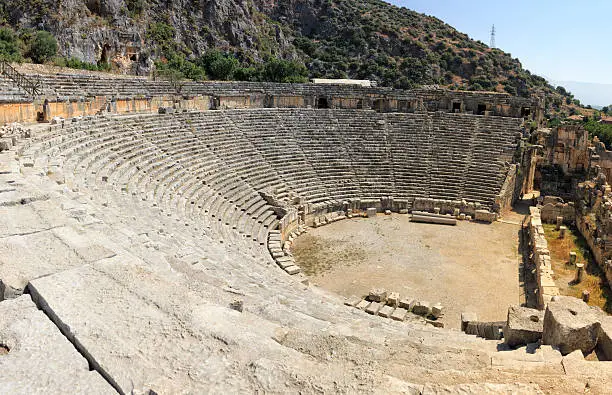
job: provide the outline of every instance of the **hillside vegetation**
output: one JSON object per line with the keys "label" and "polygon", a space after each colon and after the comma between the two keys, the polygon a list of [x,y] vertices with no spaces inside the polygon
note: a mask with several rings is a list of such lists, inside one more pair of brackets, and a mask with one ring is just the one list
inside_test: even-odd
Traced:
{"label": "hillside vegetation", "polygon": [[[16,0],[0,3],[0,21],[12,28],[17,36],[31,35],[34,29],[49,31],[58,39],[60,56],[55,59],[56,63],[76,67],[98,67],[138,73],[149,73],[155,68],[193,79],[221,79],[299,81],[312,77],[351,78],[375,80],[382,86],[401,88],[435,84],[454,89],[489,90],[527,97],[536,94],[547,94],[546,104],[551,114],[569,112],[565,106],[574,101],[566,90],[556,90],[542,78],[531,73],[509,54],[474,40],[438,19],[377,0],[294,0],[280,1],[258,0],[80,0]],[[125,49],[136,46],[138,53],[137,60],[125,57]]]}

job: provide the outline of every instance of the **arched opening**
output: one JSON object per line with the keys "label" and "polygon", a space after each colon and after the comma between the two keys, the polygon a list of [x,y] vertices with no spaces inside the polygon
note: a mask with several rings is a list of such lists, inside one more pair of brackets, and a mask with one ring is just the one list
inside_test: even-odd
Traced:
{"label": "arched opening", "polygon": [[317,108],[322,109],[328,109],[329,107],[328,99],[324,97],[319,97],[317,103]]}
{"label": "arched opening", "polygon": [[521,110],[521,117],[529,117],[531,113],[531,109],[528,107],[523,107]]}

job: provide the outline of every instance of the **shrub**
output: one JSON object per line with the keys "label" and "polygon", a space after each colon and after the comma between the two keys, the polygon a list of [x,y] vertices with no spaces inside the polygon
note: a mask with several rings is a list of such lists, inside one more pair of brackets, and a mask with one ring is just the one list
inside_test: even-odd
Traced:
{"label": "shrub", "polygon": [[58,46],[57,42],[55,38],[51,33],[44,31],[37,31],[32,40],[28,53],[30,58],[36,63],[43,63],[50,60],[57,54]]}
{"label": "shrub", "polygon": [[7,27],[0,27],[0,59],[10,61],[17,61],[21,60],[21,54],[20,50],[19,41],[13,30]]}

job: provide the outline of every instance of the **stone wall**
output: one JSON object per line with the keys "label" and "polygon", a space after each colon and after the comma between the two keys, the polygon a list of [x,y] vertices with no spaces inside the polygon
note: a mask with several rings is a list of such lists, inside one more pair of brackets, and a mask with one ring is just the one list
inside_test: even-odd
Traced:
{"label": "stone wall", "polygon": [[563,222],[567,224],[573,223],[575,220],[575,206],[573,202],[565,203],[558,202],[556,203],[548,203],[544,204],[541,208],[541,218],[543,222],[548,223],[556,223],[558,217],[563,217]]}
{"label": "stone wall", "polygon": [[608,283],[612,285],[612,189],[601,177],[598,181],[588,181],[580,184],[578,188],[578,206],[576,218],[576,223],[579,230],[587,242],[596,261],[605,274]]}
{"label": "stone wall", "polygon": [[550,253],[545,236],[540,213],[540,209],[536,207],[530,207],[529,231],[530,239],[531,259],[536,268],[536,275],[538,291],[538,308],[543,309],[550,301],[552,297],[560,293],[553,279],[553,272],[551,262]]}
{"label": "stone wall", "polygon": [[[171,97],[163,96],[148,98],[116,99],[100,96],[79,100],[49,101],[49,119],[56,116],[66,118],[81,116],[94,115],[101,111],[114,114],[155,112],[161,107],[174,107],[178,109],[195,110],[210,110],[210,97],[199,97],[175,99]],[[37,122],[37,113],[42,111],[42,101],[21,103],[0,103],[0,124],[7,124],[15,122],[22,123],[32,123]]]}
{"label": "stone wall", "polygon": [[589,155],[588,148],[590,144],[588,137],[588,133],[582,126],[576,125],[563,125],[553,130],[553,143],[551,147],[551,151],[552,160],[550,164],[560,166],[566,174],[583,171],[589,167]]}
{"label": "stone wall", "polygon": [[512,209],[512,205],[519,196],[521,192],[522,180],[518,165],[512,164],[510,167],[499,194],[496,196],[495,201],[494,209],[502,215]]}

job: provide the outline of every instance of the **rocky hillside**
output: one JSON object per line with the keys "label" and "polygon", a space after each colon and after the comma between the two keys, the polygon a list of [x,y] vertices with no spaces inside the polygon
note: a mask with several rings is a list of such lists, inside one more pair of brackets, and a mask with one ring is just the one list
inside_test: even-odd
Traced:
{"label": "rocky hillside", "polygon": [[[522,68],[520,62],[509,54],[471,39],[440,20],[377,0],[41,0],[14,0],[0,3],[0,18],[17,30],[38,29],[48,30],[56,36],[62,56],[92,63],[109,63],[114,70],[141,74],[150,72],[155,66],[169,61],[178,70],[214,48],[229,54],[246,68],[271,58],[293,60],[306,65],[310,77],[344,77],[376,80],[381,85],[405,88],[425,84],[437,84],[459,89],[492,90],[525,96],[543,91],[550,94],[552,90],[543,79]],[[253,74],[241,73],[244,78],[252,78]]]}

